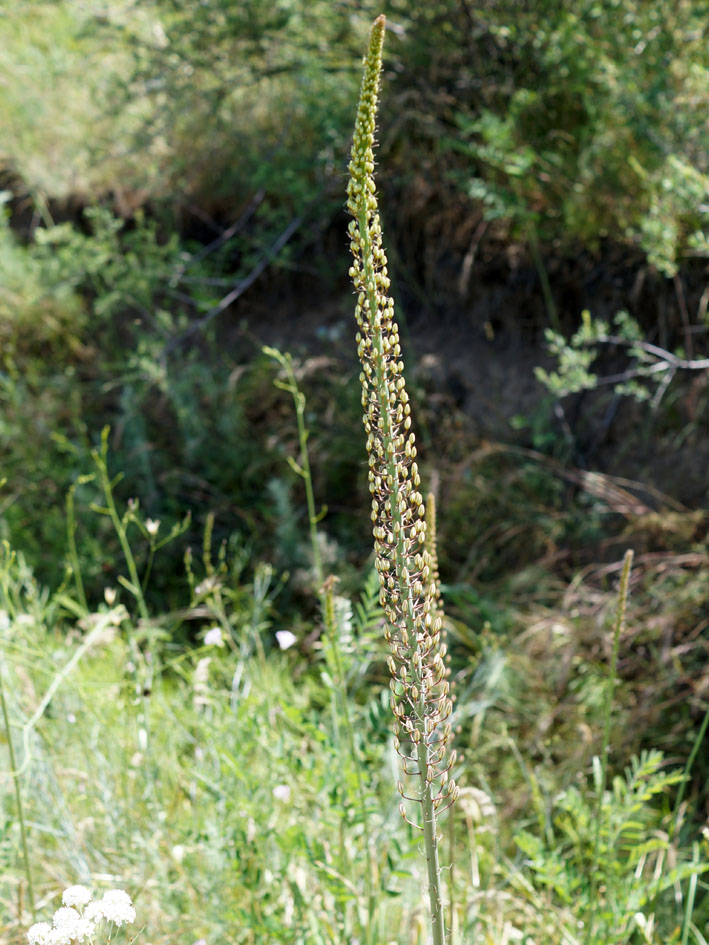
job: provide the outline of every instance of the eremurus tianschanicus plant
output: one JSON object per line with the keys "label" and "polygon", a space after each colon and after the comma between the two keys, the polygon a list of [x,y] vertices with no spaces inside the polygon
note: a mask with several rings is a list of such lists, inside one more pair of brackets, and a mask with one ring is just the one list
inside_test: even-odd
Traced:
{"label": "eremurus tianschanicus plant", "polygon": [[445,937],[438,852],[437,815],[457,797],[457,789],[449,774],[455,755],[449,748],[452,706],[446,669],[436,565],[426,534],[426,509],[421,493],[415,441],[393,300],[387,295],[390,286],[374,181],[374,138],[386,19],[382,14],[373,25],[364,66],[349,169],[348,198],[350,244],[354,260],[350,272],[357,295],[356,310],[358,352],[363,369],[360,375],[369,467],[369,484],[377,570],[379,574],[381,603],[386,615],[396,745],[408,783],[398,785],[403,796],[420,804],[420,821],[415,824],[423,833],[427,864],[434,945],[443,945]]}

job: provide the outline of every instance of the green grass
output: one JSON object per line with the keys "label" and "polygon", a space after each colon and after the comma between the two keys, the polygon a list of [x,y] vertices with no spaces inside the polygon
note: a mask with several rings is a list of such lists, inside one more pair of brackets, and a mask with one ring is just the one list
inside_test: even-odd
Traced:
{"label": "green grass", "polygon": [[[23,559],[5,547],[0,566],[0,622],[3,680],[21,793],[36,911],[32,917],[14,784],[6,775],[0,786],[2,829],[0,845],[0,917],[6,941],[19,944],[32,920],[50,918],[64,888],[78,881],[97,890],[119,885],[130,893],[149,942],[326,943],[426,943],[426,916],[422,908],[425,868],[418,840],[398,814],[382,621],[373,574],[353,596],[335,596],[336,633],[320,636],[318,618],[303,614],[295,625],[297,646],[279,650],[278,577],[269,565],[211,549],[207,539],[203,553],[193,552],[181,611],[140,616],[128,573],[86,610],[74,581],[52,592],[39,588]],[[600,752],[608,675],[598,657],[609,653],[616,591],[578,584],[567,592],[568,613],[510,610],[508,627],[474,636],[459,616],[451,625],[458,747],[464,751],[455,775],[464,788],[455,809],[454,847],[444,844],[443,866],[454,852],[454,943],[483,945],[524,939],[543,945],[584,942],[583,926],[595,912],[596,944],[700,942],[706,911],[706,851],[691,818],[697,795],[691,788],[677,824],[672,798],[682,771],[656,751],[645,754],[622,775],[624,758],[613,752],[608,789],[603,794],[593,755]],[[611,747],[628,743],[621,730],[637,710],[621,672],[611,731]],[[175,629],[187,622],[198,641],[210,627],[220,626],[225,646],[179,645]],[[116,506],[129,543],[142,539],[142,512]],[[639,585],[627,617],[631,629],[650,601]],[[597,840],[595,822],[598,808],[604,820]]]}
{"label": "green grass", "polygon": [[[37,603],[34,614],[3,611],[3,657],[14,743],[17,749],[38,912],[46,914],[63,888],[75,881],[100,886],[118,882],[131,892],[151,941],[259,941],[268,936],[279,942],[342,941],[361,936],[366,921],[365,881],[370,847],[377,878],[376,941],[384,941],[385,929],[402,928],[417,892],[420,864],[390,788],[392,763],[377,691],[348,713],[369,772],[365,798],[369,831],[364,833],[352,759],[332,681],[321,656],[298,682],[298,652],[279,652],[266,623],[253,626],[251,608],[231,615],[229,646],[176,650],[155,627],[137,626],[122,607],[103,605],[80,622],[87,631],[99,621],[104,628],[76,666],[64,678],[35,726],[25,729],[40,698],[76,652],[82,637],[57,617],[62,605],[51,599]],[[2,800],[8,819],[3,847],[2,922],[17,940],[28,915],[17,914],[26,880],[15,855],[16,831],[9,792]],[[10,565],[13,590],[21,566]]]}

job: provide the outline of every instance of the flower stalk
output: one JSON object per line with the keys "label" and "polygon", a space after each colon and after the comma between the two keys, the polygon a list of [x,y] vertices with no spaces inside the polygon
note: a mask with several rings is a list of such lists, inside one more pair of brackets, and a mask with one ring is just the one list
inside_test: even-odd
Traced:
{"label": "flower stalk", "polygon": [[630,587],[630,578],[634,554],[632,549],[628,549],[624,557],[619,584],[616,613],[613,632],[612,652],[606,689],[605,701],[603,735],[600,759],[601,777],[598,785],[595,815],[595,829],[591,875],[591,911],[586,926],[586,943],[590,943],[593,937],[598,900],[597,875],[599,861],[603,805],[608,772],[608,759],[614,694],[616,682],[620,640],[625,627],[625,617]]}
{"label": "flower stalk", "polygon": [[5,695],[2,670],[0,665],[0,704],[2,712],[4,729],[8,744],[10,765],[10,771],[14,786],[24,864],[27,883],[30,911],[33,918],[35,914],[35,903],[30,856],[28,850],[27,834],[20,782],[20,772],[17,766]]}
{"label": "flower stalk", "polygon": [[376,562],[380,583],[380,600],[387,619],[386,637],[391,650],[390,663],[395,742],[405,775],[414,779],[413,796],[407,795],[399,782],[401,796],[419,804],[421,823],[410,821],[402,802],[401,814],[423,832],[426,858],[434,945],[444,945],[445,935],[438,849],[437,816],[454,802],[458,790],[449,772],[456,756],[449,748],[452,706],[445,662],[446,648],[441,639],[442,619],[436,580],[437,567],[426,540],[426,510],[421,494],[416,448],[393,301],[387,294],[390,286],[374,181],[374,137],[386,20],[382,14],[373,25],[364,67],[350,161],[347,206],[352,218],[348,229],[353,260],[350,270],[356,293],[357,346],[362,368],[360,376],[369,468],[368,472]]}

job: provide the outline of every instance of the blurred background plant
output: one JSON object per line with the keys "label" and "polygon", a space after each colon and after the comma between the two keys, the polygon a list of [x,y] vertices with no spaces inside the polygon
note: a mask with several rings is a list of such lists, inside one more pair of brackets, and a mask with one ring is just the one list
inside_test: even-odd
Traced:
{"label": "blurred background plant", "polygon": [[[708,372],[677,365],[707,358],[707,15],[700,3],[564,2],[506,0],[362,3],[93,2],[17,0],[0,15],[0,458],[0,539],[0,633],[9,725],[19,753],[36,902],[44,910],[64,883],[127,884],[154,941],[424,941],[418,851],[396,812],[380,621],[369,556],[369,508],[351,313],[343,190],[361,52],[371,20],[382,11],[390,20],[377,174],[424,481],[437,488],[439,545],[463,761],[458,773],[470,791],[456,815],[454,936],[465,942],[583,942],[589,817],[598,799],[592,759],[599,754],[617,563],[628,546],[636,551],[628,626],[621,638],[607,791],[602,800],[609,822],[620,824],[637,801],[639,831],[611,848],[604,863],[610,913],[628,943],[709,941],[702,827],[706,821],[707,555]],[[339,657],[321,627],[303,485],[286,463],[300,454],[297,426],[262,345],[289,352],[304,406],[314,496],[328,507],[318,537],[325,575],[334,573]],[[20,942],[30,917],[13,782],[0,778],[0,938]],[[91,509],[106,506],[106,479],[139,579],[131,578],[116,521]],[[357,796],[349,730],[366,773],[366,827]],[[658,879],[657,902],[640,903],[636,875]],[[23,745],[22,730],[59,676],[57,687]],[[108,630],[61,677],[100,621]],[[624,396],[628,381],[642,382],[650,403]],[[672,781],[696,752],[685,787]],[[349,723],[342,716],[342,679],[349,697]],[[204,641],[218,627],[224,646]]]}

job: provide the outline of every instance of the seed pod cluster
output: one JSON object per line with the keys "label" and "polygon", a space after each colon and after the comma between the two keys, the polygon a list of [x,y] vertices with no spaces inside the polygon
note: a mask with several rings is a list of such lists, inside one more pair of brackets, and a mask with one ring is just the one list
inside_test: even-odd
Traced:
{"label": "seed pod cluster", "polygon": [[411,409],[405,383],[398,327],[394,317],[394,302],[387,294],[390,286],[374,181],[374,138],[385,23],[383,15],[375,21],[365,62],[349,168],[348,209],[352,217],[348,230],[353,260],[350,270],[356,293],[357,346],[362,368],[360,376],[369,468],[369,483],[376,562],[380,580],[380,599],[387,618],[386,636],[392,652],[389,659],[396,748],[402,758],[405,774],[419,777],[419,797],[412,798],[431,808],[429,819],[445,801],[445,807],[454,800],[458,790],[449,775],[455,754],[449,751],[451,703],[437,585],[437,565],[426,543],[426,509],[421,495],[415,436],[411,429]]}

